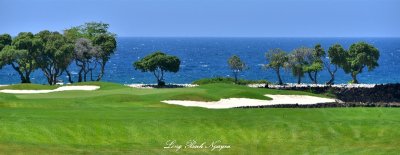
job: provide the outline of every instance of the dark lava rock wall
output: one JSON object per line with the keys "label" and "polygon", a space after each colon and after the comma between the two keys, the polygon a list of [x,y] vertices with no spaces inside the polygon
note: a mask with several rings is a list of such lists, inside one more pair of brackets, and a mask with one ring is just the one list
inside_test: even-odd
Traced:
{"label": "dark lava rock wall", "polygon": [[376,85],[375,87],[371,88],[340,88],[325,86],[327,87],[287,87],[283,89],[290,90],[297,90],[310,92],[317,93],[328,93],[333,94],[337,97],[336,98],[344,102],[353,103],[357,102],[368,103],[400,103],[400,83],[395,83],[397,84],[386,84]]}

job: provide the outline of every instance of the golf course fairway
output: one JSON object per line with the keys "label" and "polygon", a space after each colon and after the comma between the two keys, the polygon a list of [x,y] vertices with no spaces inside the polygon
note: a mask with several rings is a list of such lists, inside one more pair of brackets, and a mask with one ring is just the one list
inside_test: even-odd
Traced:
{"label": "golf course fairway", "polygon": [[[71,91],[55,92],[44,94],[10,94],[0,93],[0,154],[155,154],[247,154],[251,152],[255,154],[397,154],[400,150],[400,109],[396,108],[255,108],[208,109],[197,107],[186,107],[162,103],[161,100],[176,100],[217,101],[224,98],[236,97],[268,100],[265,94],[309,95],[323,97],[328,97],[304,92],[254,88],[229,84],[215,84],[203,85],[193,88],[147,89],[132,88],[118,84],[101,82],[81,83],[75,85],[99,85],[100,89],[92,91]],[[5,88],[10,89],[50,89],[46,87],[31,85],[13,85]],[[209,146],[213,143],[224,148],[213,148]]]}

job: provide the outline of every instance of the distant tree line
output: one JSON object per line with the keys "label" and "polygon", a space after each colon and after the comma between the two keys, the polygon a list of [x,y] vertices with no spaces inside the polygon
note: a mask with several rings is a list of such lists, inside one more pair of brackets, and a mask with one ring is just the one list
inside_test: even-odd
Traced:
{"label": "distant tree line", "polygon": [[[49,84],[53,85],[57,83],[58,79],[64,72],[68,75],[68,79],[71,84],[75,81],[72,78],[70,66],[74,62],[78,68],[78,77],[77,82],[88,81],[86,80],[97,81],[101,80],[104,74],[104,70],[107,62],[113,54],[116,48],[116,35],[108,31],[109,25],[104,23],[92,22],[83,25],[64,30],[63,34],[46,30],[41,31],[36,34],[29,32],[22,32],[13,38],[8,34],[0,35],[0,68],[6,65],[10,65],[19,75],[22,83],[31,83],[30,78],[31,73],[38,69],[42,70]],[[97,75],[92,74],[97,73]]]}
{"label": "distant tree line", "polygon": [[[316,44],[314,48],[301,47],[295,49],[289,53],[278,48],[269,50],[265,56],[268,63],[264,65],[264,68],[274,70],[277,76],[278,84],[281,85],[284,83],[281,77],[281,72],[283,69],[291,71],[292,75],[297,78],[297,83],[300,84],[302,79],[305,75],[309,77],[313,84],[317,84],[318,82],[317,78],[319,72],[326,68],[330,75],[330,80],[325,83],[329,85],[334,84],[335,78],[335,74],[339,68],[342,68],[346,74],[350,74],[352,78],[351,83],[359,83],[357,76],[359,74],[366,70],[371,71],[379,66],[378,61],[380,54],[377,48],[364,42],[359,42],[351,45],[349,49],[345,50],[340,44],[335,44],[330,47],[327,54],[320,44]],[[245,66],[238,56],[233,56],[229,59],[228,63],[236,80],[239,72],[244,71]]]}
{"label": "distant tree line", "polygon": [[[30,76],[32,72],[38,69],[42,70],[50,85],[56,84],[59,77],[65,72],[68,76],[68,82],[73,83],[72,75],[70,66],[74,63],[77,67],[77,82],[92,81],[100,81],[104,75],[105,66],[116,49],[116,35],[108,31],[109,24],[92,22],[79,26],[64,30],[63,34],[46,30],[33,34],[29,32],[22,32],[13,38],[7,34],[0,35],[0,68],[6,65],[10,65],[19,75],[22,83],[30,83]],[[380,56],[378,49],[371,45],[364,42],[359,42],[351,45],[348,50],[344,49],[340,44],[335,44],[329,47],[327,54],[320,44],[315,45],[314,48],[303,47],[297,48],[289,53],[278,48],[269,50],[265,55],[268,64],[264,64],[264,68],[273,70],[276,74],[280,85],[284,84],[281,75],[281,70],[286,70],[291,71],[292,75],[297,78],[297,83],[300,84],[304,76],[308,76],[314,85],[318,83],[318,73],[326,68],[330,75],[331,79],[325,83],[334,85],[335,77],[338,68],[342,68],[344,72],[351,75],[352,79],[351,83],[358,83],[357,75],[361,73],[366,69],[370,72],[378,66],[378,60]],[[156,78],[159,86],[165,86],[164,73],[171,72],[175,73],[179,71],[180,61],[178,57],[165,54],[160,51],[157,51],[133,63],[134,68],[143,72],[151,72]],[[228,66],[232,71],[235,83],[238,83],[238,75],[249,68],[238,56],[234,55],[228,59]]]}

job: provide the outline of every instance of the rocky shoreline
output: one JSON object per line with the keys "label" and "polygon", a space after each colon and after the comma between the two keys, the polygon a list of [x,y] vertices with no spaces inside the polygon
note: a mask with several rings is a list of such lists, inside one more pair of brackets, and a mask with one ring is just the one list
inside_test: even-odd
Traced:
{"label": "rocky shoreline", "polygon": [[125,86],[127,86],[135,88],[143,88],[147,89],[158,88],[180,88],[195,87],[199,85],[193,84],[178,84],[170,83],[172,84],[168,84],[164,85],[166,86],[160,87],[156,84],[125,84]]}
{"label": "rocky shoreline", "polygon": [[374,103],[350,102],[340,103],[336,102],[332,102],[330,103],[324,103],[310,104],[304,105],[306,104],[288,104],[272,105],[254,106],[250,106],[236,107],[239,108],[342,108],[361,107],[396,107],[396,108],[400,107],[400,103]]}
{"label": "rocky shoreline", "polygon": [[290,108],[295,107],[306,107],[311,108],[316,107],[400,107],[400,83],[393,84],[360,84],[356,85],[352,84],[346,85],[347,84],[327,86],[329,85],[309,85],[305,84],[301,85],[286,85],[282,86],[270,85],[257,86],[260,88],[266,88],[288,90],[294,90],[310,92],[320,94],[327,94],[334,95],[334,97],[344,102],[345,103],[327,103],[311,105],[298,105],[300,106],[293,105],[289,105],[269,106],[272,107],[286,107]]}

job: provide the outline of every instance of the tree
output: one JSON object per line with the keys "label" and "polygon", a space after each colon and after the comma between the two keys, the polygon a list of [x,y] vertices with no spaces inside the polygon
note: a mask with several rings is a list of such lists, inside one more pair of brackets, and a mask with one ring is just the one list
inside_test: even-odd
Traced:
{"label": "tree", "polygon": [[378,60],[380,56],[378,49],[371,45],[364,42],[359,42],[351,45],[348,52],[347,57],[346,56],[347,63],[343,65],[345,73],[350,73],[352,78],[352,83],[358,83],[357,76],[358,74],[362,73],[364,68],[367,67],[369,72],[370,71],[374,70],[378,65],[379,67]]}
{"label": "tree", "polygon": [[164,76],[164,72],[171,72],[175,73],[179,71],[180,61],[178,57],[174,56],[168,55],[159,51],[157,51],[143,58],[138,61],[133,63],[134,68],[143,72],[152,72],[156,78],[157,80],[158,86],[164,86],[165,84]]}
{"label": "tree", "polygon": [[335,44],[330,47],[329,46],[328,55],[328,60],[327,58],[324,62],[324,64],[328,71],[331,77],[331,79],[326,83],[329,85],[334,84],[335,76],[336,71],[337,73],[338,66],[343,67],[343,66],[346,62],[346,56],[347,54],[344,48],[339,44]]}
{"label": "tree", "polygon": [[306,66],[307,62],[307,58],[311,56],[312,54],[313,49],[304,47],[299,48],[295,49],[294,49],[292,53],[289,54],[288,59],[287,67],[291,69],[292,71],[293,76],[297,77],[297,83],[300,84],[301,82],[301,77],[305,76],[304,75],[304,66]]}
{"label": "tree", "polygon": [[279,86],[283,84],[280,73],[280,69],[284,67],[285,67],[285,65],[288,61],[288,56],[286,52],[278,48],[277,49],[273,49],[268,51],[266,54],[266,58],[268,62],[264,67],[268,69],[272,69],[276,72],[278,79]]}
{"label": "tree", "polygon": [[36,38],[32,33],[28,32],[20,32],[18,36],[13,39],[11,45],[8,45],[3,48],[0,54],[0,59],[3,65],[11,65],[14,70],[19,74],[21,79],[21,83],[31,83],[30,76],[33,71],[37,69],[37,65],[35,59],[38,55],[39,52],[42,48],[42,44],[39,39]]}
{"label": "tree", "polygon": [[[100,63],[100,70],[96,80],[99,81],[101,80],[104,74],[105,68],[107,63],[110,58],[114,53],[116,49],[117,44],[116,41],[116,35],[110,32],[108,32],[109,24],[98,22],[88,22],[90,23],[85,23],[84,25],[73,27],[64,31],[64,35],[69,39],[67,40],[71,40],[75,43],[78,39],[83,38],[89,39],[94,47],[98,48],[96,58],[96,63]],[[67,74],[71,75],[70,74],[69,71],[67,69]],[[91,73],[92,75],[93,71],[92,69]]]}
{"label": "tree", "polygon": [[235,83],[237,84],[238,78],[239,73],[247,69],[247,67],[245,63],[241,60],[240,59],[238,56],[234,55],[228,59],[228,63],[229,67],[232,71],[233,75],[235,79]]}
{"label": "tree", "polygon": [[41,50],[36,58],[36,62],[38,66],[42,70],[50,85],[53,85],[57,83],[57,78],[64,72],[71,62],[73,58],[73,51],[74,47],[73,44],[68,43],[65,37],[61,34],[57,32],[50,32],[46,30],[39,32],[36,36],[40,39],[43,44],[43,49]]}
{"label": "tree", "polygon": [[12,37],[8,34],[3,34],[1,35],[0,36],[0,52],[5,46],[10,45],[11,45],[12,41]]}
{"label": "tree", "polygon": [[93,38],[93,44],[97,46],[101,49],[101,52],[99,52],[98,59],[100,62],[100,72],[97,78],[97,81],[100,81],[104,74],[106,64],[112,55],[113,55],[116,48],[116,40],[114,35],[110,34],[101,34]]}
{"label": "tree", "polygon": [[98,56],[100,50],[99,47],[93,46],[90,40],[85,38],[81,38],[76,41],[74,48],[74,52],[73,54],[75,61],[75,63],[80,69],[78,73],[78,82],[87,81],[87,74],[90,73],[90,77],[93,82],[93,75],[92,73],[95,68],[96,70],[97,64],[97,54]]}
{"label": "tree", "polygon": [[[63,33],[68,43],[75,45],[78,39],[83,38],[83,34],[80,32],[80,28],[78,27],[72,27],[72,28],[64,30]],[[69,69],[67,68],[66,67],[65,71],[68,77],[68,81],[71,83],[75,82],[72,79],[72,75]],[[82,81],[82,69],[79,70],[81,71],[80,74],[78,76],[78,81]],[[75,55],[76,57],[75,50],[74,49],[74,55],[73,53],[74,58],[73,58],[76,62]]]}
{"label": "tree", "polygon": [[314,48],[314,50],[310,53],[306,53],[306,59],[304,68],[304,72],[308,73],[310,80],[315,84],[317,84],[317,73],[323,70],[323,63],[322,58],[326,55],[324,50],[319,43]]}

